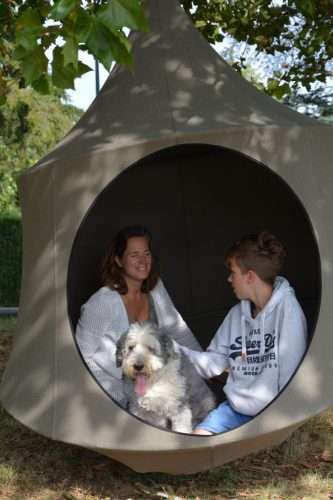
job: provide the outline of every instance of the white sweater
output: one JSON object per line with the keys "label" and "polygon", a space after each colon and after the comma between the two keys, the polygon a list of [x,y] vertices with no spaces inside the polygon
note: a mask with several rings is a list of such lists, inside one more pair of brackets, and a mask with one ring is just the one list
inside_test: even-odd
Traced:
{"label": "white sweater", "polygon": [[305,317],[292,289],[286,279],[278,277],[275,282],[272,296],[266,305],[256,317],[252,318],[250,301],[243,300],[231,309],[205,352],[198,353],[180,346],[181,350],[190,358],[200,375],[207,378],[217,376],[228,368],[229,374],[224,390],[231,407],[240,413],[251,416],[255,415],[273,400],[286,384],[295,371],[305,352],[307,331]]}
{"label": "white sweater", "polygon": [[[129,327],[128,315],[122,299],[118,292],[106,287],[102,287],[88,299],[81,309],[81,313],[76,330],[76,338],[79,349],[90,370],[101,385],[114,399],[124,406],[126,405],[123,392],[120,368],[116,367],[115,354],[117,341],[120,337]],[[201,350],[201,347],[173,304],[161,280],[160,279],[154,289],[150,292],[152,297],[159,327],[167,331],[176,342],[193,350]]]}

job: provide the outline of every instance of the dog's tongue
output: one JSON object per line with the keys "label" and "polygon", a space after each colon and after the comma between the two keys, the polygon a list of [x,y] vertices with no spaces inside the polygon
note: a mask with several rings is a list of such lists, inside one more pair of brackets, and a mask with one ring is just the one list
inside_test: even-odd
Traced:
{"label": "dog's tongue", "polygon": [[134,391],[135,389],[136,394],[140,395],[140,396],[145,394],[147,390],[147,379],[146,375],[140,374],[141,375],[137,375],[135,382]]}

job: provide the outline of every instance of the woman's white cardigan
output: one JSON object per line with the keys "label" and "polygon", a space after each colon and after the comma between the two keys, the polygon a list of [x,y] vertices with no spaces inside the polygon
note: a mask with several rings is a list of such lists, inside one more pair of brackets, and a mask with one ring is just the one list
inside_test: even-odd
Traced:
{"label": "woman's white cardigan", "polygon": [[[95,377],[108,394],[122,405],[126,405],[122,387],[122,376],[121,369],[116,367],[115,355],[117,339],[129,328],[128,315],[123,301],[119,293],[107,287],[102,287],[88,299],[81,309],[81,313],[76,330],[76,340],[82,355],[90,370]],[[191,349],[201,350],[200,345],[173,304],[161,280],[160,279],[154,289],[150,292],[153,300],[159,327],[168,332],[175,341]]]}

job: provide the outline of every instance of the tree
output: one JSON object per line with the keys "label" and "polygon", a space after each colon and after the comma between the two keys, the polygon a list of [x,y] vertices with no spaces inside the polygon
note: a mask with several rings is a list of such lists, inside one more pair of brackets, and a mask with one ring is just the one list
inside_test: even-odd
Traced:
{"label": "tree", "polygon": [[[112,61],[131,65],[131,46],[124,32],[124,27],[136,30],[148,30],[148,25],[144,13],[144,4],[139,0],[35,0],[8,0],[0,6],[0,95],[4,96],[8,92],[9,80],[15,78],[21,86],[30,85],[40,92],[48,92],[47,74],[50,70],[53,84],[61,88],[73,88],[74,79],[90,69],[78,59],[78,49],[90,52],[109,70]],[[313,81],[325,82],[332,75],[333,59],[333,0],[179,0],[196,25],[210,43],[222,42],[228,35],[259,52],[279,57],[281,61],[278,71],[273,72],[265,90],[279,98],[302,86],[310,90]],[[239,70],[245,69],[249,62],[243,53],[232,64]],[[50,69],[45,51],[53,46],[53,61]]]}
{"label": "tree", "polygon": [[299,92],[290,94],[284,98],[284,102],[296,110],[321,120],[328,123],[333,124],[333,86],[327,85],[326,86],[318,85],[308,92]]}
{"label": "tree", "polygon": [[77,121],[83,112],[69,104],[61,102],[65,96],[50,85],[50,95],[42,96],[32,89],[18,89],[13,86],[6,101],[0,109],[0,214],[18,212],[18,204],[16,179],[22,170],[33,165],[52,148]]}
{"label": "tree", "polygon": [[[130,44],[123,31],[124,27],[136,30],[147,30],[148,26],[140,0],[54,0],[7,0],[0,4],[0,98],[4,101],[13,81],[17,81],[20,87],[31,86],[40,93],[49,94],[49,72],[53,85],[63,89],[74,88],[74,79],[92,69],[79,60],[79,49],[90,52],[109,70],[113,61],[130,66],[132,60]],[[52,51],[52,62],[50,66],[46,51]]]}
{"label": "tree", "polygon": [[[210,43],[221,42],[230,34],[236,40],[254,48],[256,52],[276,56],[280,61],[279,70],[272,73],[271,78],[266,87],[267,92],[279,98],[303,86],[309,91],[314,81],[326,82],[327,78],[333,75],[333,0],[208,0],[183,0],[182,4],[188,13],[192,12],[193,22]],[[234,66],[240,71],[246,68],[250,63],[244,54],[244,49],[238,59],[234,61]]]}

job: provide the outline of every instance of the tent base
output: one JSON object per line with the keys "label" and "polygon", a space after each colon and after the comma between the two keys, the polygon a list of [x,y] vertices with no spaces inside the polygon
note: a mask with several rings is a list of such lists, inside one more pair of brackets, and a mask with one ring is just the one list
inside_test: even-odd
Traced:
{"label": "tent base", "polygon": [[297,426],[247,440],[227,443],[224,445],[219,444],[216,446],[212,445],[211,439],[216,439],[216,436],[212,437],[198,437],[198,439],[207,439],[207,443],[210,447],[200,449],[196,448],[185,450],[160,451],[130,451],[98,449],[93,449],[93,451],[109,457],[125,465],[136,472],[141,473],[148,473],[153,472],[166,473],[174,475],[189,475],[212,469],[248,455],[248,454],[258,452],[266,448],[279,445],[284,441],[289,438],[292,433],[298,426]]}

